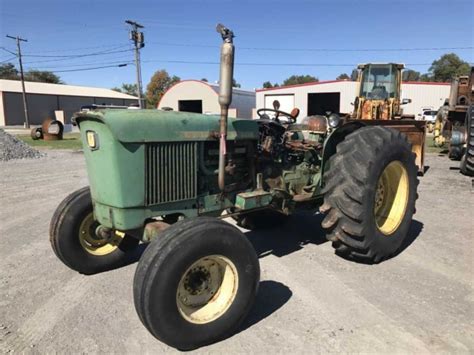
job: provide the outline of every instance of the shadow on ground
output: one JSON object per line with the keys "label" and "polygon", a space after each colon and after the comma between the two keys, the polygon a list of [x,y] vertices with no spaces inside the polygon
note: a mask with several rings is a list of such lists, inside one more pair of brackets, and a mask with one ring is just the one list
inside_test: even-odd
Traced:
{"label": "shadow on ground", "polygon": [[314,244],[318,245],[327,242],[324,231],[321,226],[324,216],[313,212],[305,211],[301,211],[289,217],[287,222],[281,225],[276,225],[267,229],[261,229],[253,231],[249,231],[245,233],[249,240],[253,245],[259,257],[261,258],[271,254],[280,257],[290,254],[303,248],[307,244]]}
{"label": "shadow on ground", "polygon": [[285,285],[279,282],[269,280],[260,282],[259,289],[255,303],[246,319],[235,334],[242,332],[266,318],[275,312],[285,304],[292,296],[292,291]]}

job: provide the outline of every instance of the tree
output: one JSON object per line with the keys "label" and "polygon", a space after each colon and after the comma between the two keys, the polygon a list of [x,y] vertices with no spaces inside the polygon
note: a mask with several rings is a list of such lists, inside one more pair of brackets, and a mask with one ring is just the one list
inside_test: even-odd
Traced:
{"label": "tree", "polygon": [[152,75],[150,82],[147,86],[146,94],[147,106],[149,107],[156,108],[157,104],[166,90],[172,86],[176,82],[180,81],[180,78],[176,76],[170,77],[166,70],[158,70]]}
{"label": "tree", "polygon": [[122,84],[121,88],[115,87],[110,90],[112,90],[130,95],[134,96],[138,96],[138,93],[137,84],[133,84],[123,83]]}
{"label": "tree", "polygon": [[232,86],[232,87],[236,88],[240,88],[241,86],[233,77]]}
{"label": "tree", "polygon": [[358,69],[354,68],[356,69],[353,69],[351,73],[351,77],[350,77],[352,81],[357,81],[358,77]]}
{"label": "tree", "polygon": [[454,78],[460,75],[468,75],[470,71],[470,65],[466,62],[462,60],[459,56],[454,53],[443,54],[438,60],[433,61],[429,71],[432,75],[433,81],[440,82],[448,82]]}
{"label": "tree", "polygon": [[41,82],[46,83],[60,84],[64,84],[64,83],[60,78],[60,77],[53,73],[54,72],[35,70],[34,69],[27,71],[24,75],[25,81]]}
{"label": "tree", "polygon": [[403,71],[402,78],[403,81],[420,81],[420,76],[421,78],[420,72],[415,71],[415,70],[408,69]]}
{"label": "tree", "polygon": [[208,82],[208,79],[206,78],[202,78],[201,81],[206,82]]}
{"label": "tree", "polygon": [[337,80],[349,80],[351,79],[349,75],[347,73],[343,73],[339,75],[336,79]]}
{"label": "tree", "polygon": [[269,81],[267,81],[262,84],[263,88],[272,88],[273,86],[271,82]]}
{"label": "tree", "polygon": [[420,81],[423,82],[429,82],[433,81],[433,79],[430,75],[430,74],[425,73],[420,76]]}
{"label": "tree", "polygon": [[287,85],[291,85],[302,84],[312,82],[316,82],[320,81],[316,77],[309,75],[292,75],[283,82],[284,87],[285,86]]}
{"label": "tree", "polygon": [[0,79],[14,80],[18,80],[20,79],[18,71],[12,63],[6,63],[0,65]]}

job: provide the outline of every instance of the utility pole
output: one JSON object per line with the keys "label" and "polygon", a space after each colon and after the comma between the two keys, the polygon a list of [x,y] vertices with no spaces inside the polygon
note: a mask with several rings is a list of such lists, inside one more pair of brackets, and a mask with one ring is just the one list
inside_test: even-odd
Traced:
{"label": "utility pole", "polygon": [[20,42],[27,42],[27,40],[19,37],[19,36],[14,37],[9,35],[6,35],[8,38],[16,40],[17,46],[17,55],[19,59],[20,73],[21,82],[22,86],[22,90],[23,102],[25,117],[24,127],[26,128],[30,128],[28,112],[28,109],[26,93],[24,79],[24,75],[22,62],[22,58]]}
{"label": "utility pole", "polygon": [[131,26],[130,35],[130,39],[134,42],[135,48],[135,59],[137,82],[138,98],[139,108],[144,108],[144,104],[142,96],[143,96],[142,91],[141,64],[140,61],[140,52],[139,50],[145,46],[144,39],[144,33],[138,30],[145,27],[136,22],[129,20],[124,21]]}

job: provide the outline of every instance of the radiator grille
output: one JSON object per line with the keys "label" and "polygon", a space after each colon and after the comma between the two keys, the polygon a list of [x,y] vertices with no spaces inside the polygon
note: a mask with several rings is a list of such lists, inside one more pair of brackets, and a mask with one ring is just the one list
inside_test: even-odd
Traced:
{"label": "radiator grille", "polygon": [[178,143],[167,143],[147,144],[146,152],[145,197],[147,205],[152,205],[161,203],[178,201],[195,198],[197,194],[197,142],[180,142]]}

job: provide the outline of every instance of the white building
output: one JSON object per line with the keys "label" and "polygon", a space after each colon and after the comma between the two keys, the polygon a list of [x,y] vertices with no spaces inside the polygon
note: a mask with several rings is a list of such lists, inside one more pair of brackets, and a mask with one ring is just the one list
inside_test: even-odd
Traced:
{"label": "white building", "polygon": [[[163,95],[157,106],[158,109],[171,109],[175,111],[191,112],[209,114],[220,114],[220,106],[218,101],[219,85],[196,80],[183,80],[170,87]],[[233,117],[252,118],[252,110],[255,106],[255,92],[238,89],[233,88],[232,103],[229,110],[229,116]]]}
{"label": "white building", "polygon": [[[137,98],[130,95],[103,88],[77,86],[35,82],[25,82],[25,89],[27,96],[29,123],[33,125],[40,125],[47,118],[62,118],[66,124],[70,123],[70,119],[73,113],[79,111],[82,106],[96,104],[101,105],[103,104],[108,105],[127,106],[137,103]],[[22,125],[25,121],[21,82],[17,80],[2,80],[0,82],[0,126]]]}
{"label": "white building", "polygon": [[[280,101],[280,111],[289,112],[295,107],[300,109],[299,120],[309,115],[319,114],[323,114],[327,111],[342,113],[351,113],[354,107],[350,104],[355,100],[358,83],[353,81],[340,80],[309,83],[273,88],[256,90],[256,108],[273,108],[272,104],[274,100]],[[449,96],[450,87],[450,83],[418,82],[403,82],[401,88],[402,92],[400,97],[412,99],[412,102],[403,106],[404,113],[415,115],[421,113],[423,108],[429,108],[438,109]]]}

